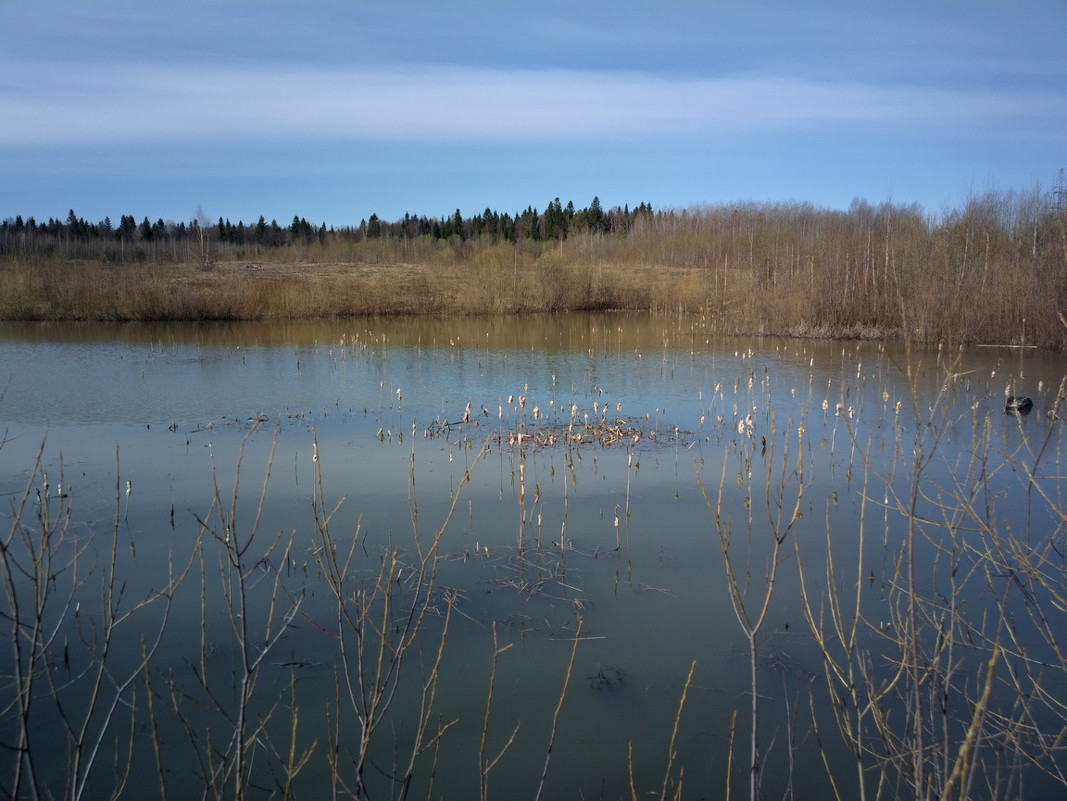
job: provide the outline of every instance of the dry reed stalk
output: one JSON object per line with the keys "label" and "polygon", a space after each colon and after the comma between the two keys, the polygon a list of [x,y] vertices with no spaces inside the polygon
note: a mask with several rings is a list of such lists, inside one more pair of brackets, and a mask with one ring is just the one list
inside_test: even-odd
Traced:
{"label": "dry reed stalk", "polygon": [[491,758],[487,758],[486,753],[490,718],[499,656],[511,648],[512,642],[500,648],[497,638],[496,624],[494,620],[492,627],[493,650],[492,654],[487,695],[478,754],[479,790],[479,801],[488,801],[488,780],[490,772],[511,747],[519,730],[518,723],[497,753]]}
{"label": "dry reed stalk", "polygon": [[729,800],[732,796],[731,792],[733,763],[734,746],[736,741],[736,727],[738,710],[734,709],[731,714],[729,730],[726,769],[725,799]]}
{"label": "dry reed stalk", "polygon": [[[668,788],[670,784],[674,761],[677,757],[676,746],[678,732],[689,689],[691,684],[696,665],[696,660],[692,660],[689,669],[686,680],[683,687],[674,721],[667,754],[667,763],[660,795],[660,801],[666,801]],[[682,777],[680,773],[676,781],[675,798],[680,797],[682,786]]]}
{"label": "dry reed stalk", "polygon": [[565,674],[562,688],[553,713],[545,759],[535,795],[533,801],[539,801],[542,793],[547,776],[554,745],[559,715],[566,697],[572,674],[576,656],[578,644],[580,642],[583,622],[583,618],[580,612],[577,616],[577,622],[569,660]]}
{"label": "dry reed stalk", "polygon": [[[708,494],[696,465],[697,480],[706,505],[711,513],[723,557],[731,606],[744,636],[749,659],[750,719],[749,798],[754,801],[759,797],[762,765],[759,736],[760,707],[759,668],[761,659],[757,639],[769,615],[781,564],[793,555],[785,550],[785,544],[794,526],[802,516],[801,509],[806,484],[803,463],[803,441],[795,462],[790,458],[789,440],[786,436],[780,467],[776,466],[775,455],[776,432],[772,420],[767,449],[764,503],[771,540],[761,594],[756,594],[754,606],[749,604],[749,593],[753,591],[753,577],[748,567],[742,572],[733,555],[733,534],[731,521],[723,503],[727,464],[724,458],[717,496],[714,504]],[[748,523],[749,549],[752,547],[753,526],[750,503]],[[749,443],[749,439],[742,434],[742,443]]]}
{"label": "dry reed stalk", "polygon": [[959,745],[958,754],[940,795],[941,801],[952,801],[953,794],[959,786],[960,798],[966,798],[970,795],[961,784],[961,778],[969,785],[973,774],[969,766],[973,757],[972,753],[982,736],[981,730],[983,719],[987,711],[993,687],[993,679],[996,667],[1001,655],[1001,648],[996,644],[987,664],[986,677],[981,695],[974,708],[971,720],[966,733]]}

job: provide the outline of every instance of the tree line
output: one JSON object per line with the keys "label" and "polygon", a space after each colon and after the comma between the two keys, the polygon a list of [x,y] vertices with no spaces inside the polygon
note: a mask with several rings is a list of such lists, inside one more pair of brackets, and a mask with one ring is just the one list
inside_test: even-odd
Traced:
{"label": "tree line", "polygon": [[437,218],[407,213],[399,220],[388,222],[373,214],[352,226],[328,227],[324,222],[317,226],[297,215],[284,227],[274,218],[268,222],[263,215],[252,224],[221,217],[214,224],[201,213],[188,222],[157,219],[154,223],[146,215],[139,223],[134,215],[122,215],[117,225],[108,216],[94,224],[70,210],[66,218],[51,218],[42,222],[19,215],[0,222],[0,255],[14,254],[76,258],[94,258],[118,262],[164,259],[187,260],[190,246],[203,242],[205,235],[221,250],[266,249],[335,241],[355,242],[377,239],[428,239],[449,241],[534,242],[561,241],[576,233],[607,234],[630,231],[637,220],[654,216],[652,206],[643,202],[631,209],[629,205],[604,209],[598,196],[585,208],[577,209],[571,200],[564,205],[557,196],[542,211],[531,205],[517,213],[500,213],[488,207],[481,213],[465,217],[457,207],[454,213]]}
{"label": "tree line", "polygon": [[[334,229],[296,216],[287,227],[262,218],[254,224],[207,219],[201,212],[190,222],[171,223],[124,215],[117,224],[86,222],[72,211],[65,220],[7,220],[0,224],[0,319],[237,319],[368,314],[484,314],[617,309],[692,311],[706,315],[722,333],[783,333],[796,336],[907,337],[917,340],[1067,346],[1060,313],[1067,313],[1067,186],[1062,179],[1052,190],[994,191],[968,197],[961,205],[931,214],[916,204],[856,200],[844,211],[795,202],[747,202],[654,211],[647,203],[605,210],[597,198],[582,210],[554,199],[543,210],[430,217],[407,214],[392,222],[373,215],[358,224]],[[201,272],[197,282],[182,281],[190,269]]]}

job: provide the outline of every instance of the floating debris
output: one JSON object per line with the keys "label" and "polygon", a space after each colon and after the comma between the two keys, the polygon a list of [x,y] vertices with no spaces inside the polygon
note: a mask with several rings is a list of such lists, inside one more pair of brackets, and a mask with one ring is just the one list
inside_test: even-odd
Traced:
{"label": "floating debris", "polygon": [[591,689],[597,692],[606,693],[617,693],[625,687],[625,672],[618,667],[597,663],[593,671],[587,678]]}
{"label": "floating debris", "polygon": [[[692,437],[691,432],[685,431],[676,426],[662,429],[651,426],[647,418],[591,418],[565,423],[545,422],[545,416],[542,412],[532,423],[528,418],[515,428],[489,434],[488,441],[511,448],[518,447],[544,448],[565,445],[569,446],[597,444],[606,447],[618,445],[632,446],[642,442],[664,444],[678,443],[688,447]],[[439,419],[426,428],[427,437],[446,436],[458,427],[476,427],[486,424],[480,419],[464,415],[464,419],[451,422]]]}

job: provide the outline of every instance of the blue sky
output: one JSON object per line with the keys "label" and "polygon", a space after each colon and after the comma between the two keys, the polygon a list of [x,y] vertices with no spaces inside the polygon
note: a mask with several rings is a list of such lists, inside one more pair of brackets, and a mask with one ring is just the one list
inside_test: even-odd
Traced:
{"label": "blue sky", "polygon": [[985,191],[1050,187],[1067,163],[1067,2],[798,2],[594,2],[441,0],[437,2],[301,2],[0,0],[0,217],[65,217],[69,209],[92,221],[124,215],[190,221],[200,208],[211,218],[290,221],[294,215],[331,226],[355,225],[373,212],[390,221],[408,212],[434,216],[543,207],[556,196],[585,207],[596,194],[605,206],[651,202],[656,209],[748,201],[800,201],[846,209],[854,198],[919,204],[935,215]]}

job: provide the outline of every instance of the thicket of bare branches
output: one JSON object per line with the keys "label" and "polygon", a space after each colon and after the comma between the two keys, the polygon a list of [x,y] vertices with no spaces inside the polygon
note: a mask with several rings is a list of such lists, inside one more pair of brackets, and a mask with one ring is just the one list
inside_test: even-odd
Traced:
{"label": "thicket of bare branches", "polygon": [[[697,468],[709,511],[708,534],[723,554],[724,593],[743,636],[748,693],[710,758],[720,758],[728,742],[726,797],[767,798],[770,774],[791,798],[795,753],[816,753],[825,760],[828,797],[871,799],[1024,798],[1032,787],[1067,789],[1067,655],[1060,636],[1067,621],[1067,523],[1061,430],[1067,383],[1060,386],[1047,415],[1001,440],[992,419],[953,395],[961,392],[958,369],[938,361],[945,376],[937,398],[904,400],[869,428],[849,410],[822,408],[831,436],[816,446],[806,432],[810,410],[783,421],[750,380],[751,397],[707,482]],[[334,520],[345,499],[328,498],[315,439],[310,548],[294,549],[294,533],[275,532],[264,517],[273,471],[273,446],[250,492],[243,446],[232,475],[213,474],[213,494],[195,516],[197,534],[168,561],[167,573],[137,581],[135,543],[125,524],[130,493],[116,452],[113,517],[104,531],[77,527],[62,471],[49,477],[40,454],[9,509],[0,541],[0,792],[12,798],[117,798],[146,793],[145,775],[160,799],[182,796],[192,775],[209,798],[298,797],[309,787],[343,798],[448,796],[433,780],[440,759],[454,758],[449,739],[457,720],[444,712],[441,689],[455,615],[463,613],[456,591],[438,581],[442,539],[483,452],[472,453],[441,520],[428,532],[420,519],[409,474],[411,539],[369,552],[361,528],[338,531]],[[505,652],[494,627],[485,636],[488,684],[476,753],[466,754],[482,799],[492,798],[494,771],[516,741],[518,722],[498,733],[493,702]],[[816,447],[847,450],[845,493],[854,494],[860,513],[841,531],[828,496],[823,525],[801,529],[800,519],[822,511],[811,503]],[[791,604],[820,672],[772,684],[795,667],[766,622],[782,602]],[[544,790],[582,636],[582,609],[576,605],[568,659],[551,709],[535,798]],[[658,798],[687,798],[675,745],[696,666],[691,664],[678,701]],[[315,641],[314,657],[287,652],[284,643],[300,627]],[[525,454],[516,444],[518,505],[525,510]],[[548,557],[526,541],[520,522],[517,558]],[[629,461],[624,506],[615,515],[616,542],[630,508]],[[943,441],[950,433],[971,443],[949,456]],[[571,443],[530,437],[530,447],[580,447]],[[634,800],[654,777],[629,776]],[[312,659],[319,678],[313,684],[296,678]],[[772,716],[784,733],[763,725]]]}
{"label": "thicket of bare branches", "polygon": [[[740,746],[731,749],[731,773],[744,773],[747,791],[727,792],[727,797],[767,798],[770,777],[791,798],[794,745],[803,740],[824,760],[828,799],[908,799],[1030,798],[1067,788],[1067,704],[1067,661],[1061,640],[1067,617],[1067,515],[1062,494],[1063,456],[1059,446],[1067,383],[1060,385],[1049,419],[1027,429],[1018,417],[1019,443],[1006,450],[994,434],[995,422],[972,407],[960,417],[949,397],[958,390],[956,372],[949,368],[938,397],[899,405],[893,422],[892,459],[874,457],[880,432],[860,438],[861,427],[838,411],[841,442],[848,451],[849,491],[858,493],[859,514],[844,527],[835,526],[836,492],[826,500],[823,541],[803,540],[792,534],[812,479],[812,444],[805,436],[806,419],[791,420],[780,430],[771,425],[765,445],[747,438],[704,493],[724,557],[727,593],[746,644],[749,672],[747,714],[731,733],[731,740],[747,736],[747,761]],[[802,616],[822,670],[805,675],[777,636],[763,631],[769,609],[797,603],[777,589],[785,570],[797,572]],[[949,461],[943,438],[969,431],[972,446],[961,461]],[[783,703],[792,726],[772,761],[766,753],[781,735],[764,732],[765,720],[781,727]],[[747,500],[743,509],[724,502],[734,470]],[[850,773],[833,746],[842,741],[853,763]],[[752,470],[765,459],[765,473]]]}
{"label": "thicket of bare branches", "polygon": [[[601,225],[564,228],[553,222],[553,237],[521,235],[461,219],[449,222],[448,237],[402,221],[378,227],[284,234],[270,246],[229,237],[227,225],[192,224],[181,237],[167,237],[165,224],[152,239],[114,242],[70,233],[71,223],[31,233],[5,223],[0,240],[0,318],[106,320],[294,318],[372,314],[496,314],[593,309],[680,310],[703,314],[723,333],[759,333],[819,337],[902,338],[920,342],[969,342],[1063,347],[1065,334],[1056,314],[1067,308],[1067,208],[1061,192],[991,192],[933,216],[914,205],[855,203],[845,212],[796,203],[748,203],[682,210],[608,210]],[[541,231],[547,211],[530,219],[526,231]]]}

